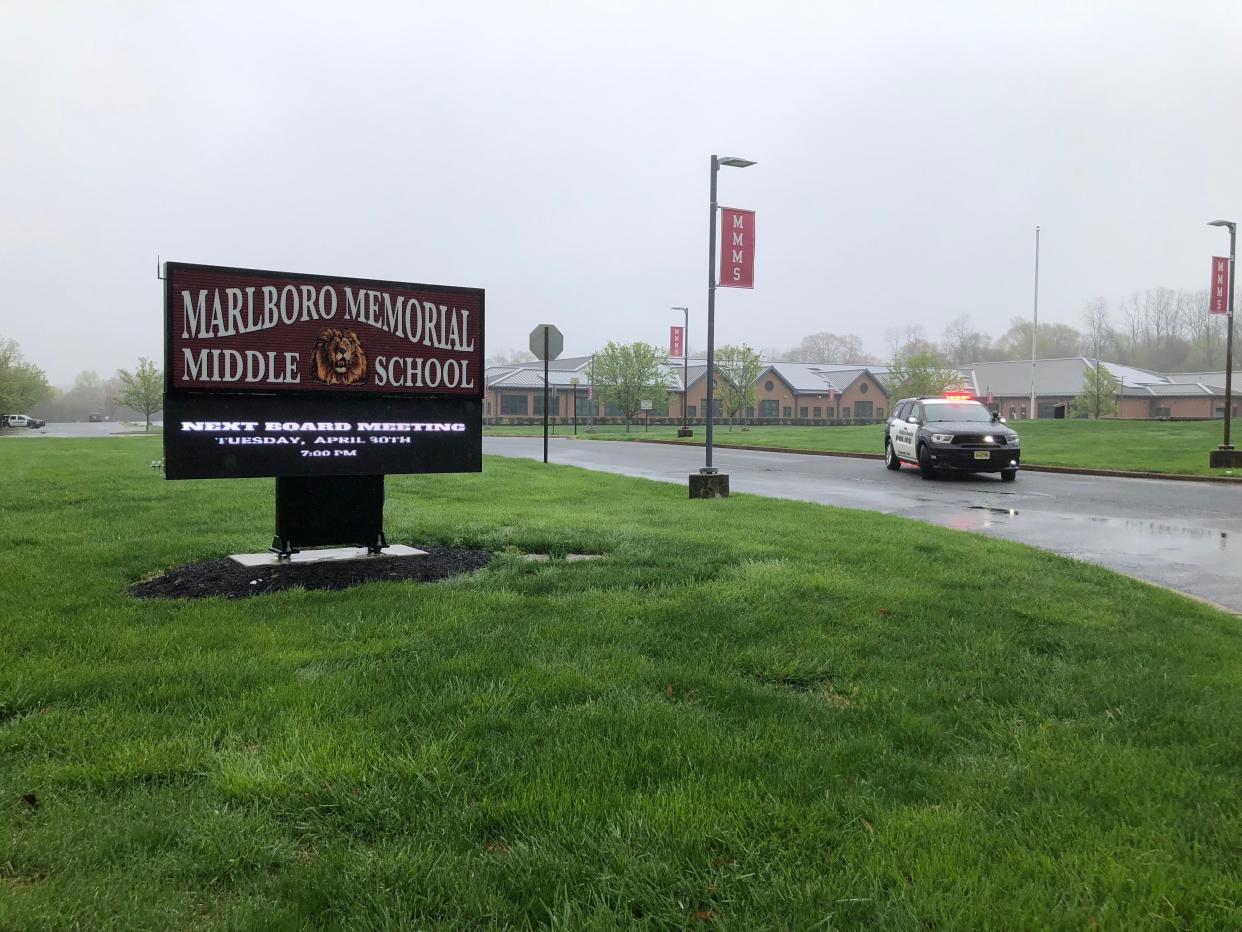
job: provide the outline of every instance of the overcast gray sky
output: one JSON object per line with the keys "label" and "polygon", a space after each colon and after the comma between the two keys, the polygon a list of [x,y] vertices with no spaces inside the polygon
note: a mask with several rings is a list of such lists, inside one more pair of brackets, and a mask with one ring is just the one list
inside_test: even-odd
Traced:
{"label": "overcast gray sky", "polygon": [[1031,310],[1034,225],[1042,225],[1041,320],[1078,324],[1081,307],[1097,294],[1116,299],[1152,286],[1206,288],[1210,255],[1227,253],[1227,237],[1204,221],[1242,218],[1242,3],[1222,2],[739,3],[425,3],[11,2],[0,11],[0,159],[5,181],[0,328],[61,386],[87,366],[104,373],[162,353],[162,295],[154,258],[487,288],[487,351],[522,347],[535,323],[557,323],[568,354],[587,353],[609,339],[666,343],[671,304],[691,306],[691,345],[701,347],[705,319],[708,161],[712,152],[756,159],[754,168],[721,170],[720,203],[757,210],[756,289],[719,292],[717,341],[786,347],[814,331],[855,332],[879,355],[887,328],[921,323],[934,339],[961,312],[992,334]]}

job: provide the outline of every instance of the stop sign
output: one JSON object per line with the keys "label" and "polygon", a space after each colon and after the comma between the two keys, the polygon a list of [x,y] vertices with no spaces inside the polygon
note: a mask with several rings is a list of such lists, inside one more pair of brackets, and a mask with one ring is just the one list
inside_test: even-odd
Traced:
{"label": "stop sign", "polygon": [[563,350],[563,335],[556,326],[549,324],[541,324],[532,330],[529,344],[530,350],[538,360],[545,360],[545,330],[547,343],[546,360],[553,360],[559,357]]}

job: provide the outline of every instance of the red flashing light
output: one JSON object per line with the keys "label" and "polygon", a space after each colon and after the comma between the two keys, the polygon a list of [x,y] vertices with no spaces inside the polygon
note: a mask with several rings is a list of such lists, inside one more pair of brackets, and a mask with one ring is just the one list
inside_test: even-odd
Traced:
{"label": "red flashing light", "polygon": [[955,401],[961,401],[974,400],[973,396],[969,393],[955,392],[946,392],[945,395],[946,400]]}

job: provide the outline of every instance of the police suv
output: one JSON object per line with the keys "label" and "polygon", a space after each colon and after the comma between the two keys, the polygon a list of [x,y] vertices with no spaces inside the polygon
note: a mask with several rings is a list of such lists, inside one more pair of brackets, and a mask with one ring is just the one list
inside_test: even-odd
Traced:
{"label": "police suv", "polygon": [[918,468],[923,478],[933,479],[937,471],[951,469],[970,472],[1000,472],[1002,480],[1014,481],[1020,465],[1019,435],[1005,425],[1004,419],[967,394],[948,393],[943,396],[928,396],[898,400],[886,424],[884,457],[887,469],[896,470],[904,463]]}

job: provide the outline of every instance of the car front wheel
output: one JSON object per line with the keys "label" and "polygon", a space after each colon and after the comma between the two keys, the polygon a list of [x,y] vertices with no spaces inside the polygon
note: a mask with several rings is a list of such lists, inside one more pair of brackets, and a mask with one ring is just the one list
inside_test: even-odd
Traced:
{"label": "car front wheel", "polygon": [[901,464],[890,441],[886,441],[884,456],[886,468],[890,470],[898,470]]}
{"label": "car front wheel", "polygon": [[930,480],[935,478],[935,469],[931,462],[929,450],[925,444],[918,446],[917,456],[921,478]]}

